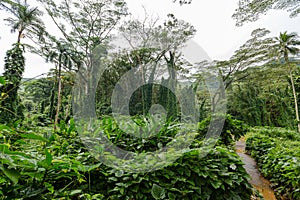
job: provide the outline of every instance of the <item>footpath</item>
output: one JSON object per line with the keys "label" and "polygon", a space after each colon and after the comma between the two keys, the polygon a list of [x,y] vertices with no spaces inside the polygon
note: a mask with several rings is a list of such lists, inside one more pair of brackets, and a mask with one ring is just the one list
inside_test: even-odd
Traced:
{"label": "footpath", "polygon": [[263,177],[258,170],[257,164],[253,158],[247,154],[246,155],[245,149],[246,145],[244,141],[241,139],[240,141],[236,142],[236,151],[237,153],[241,158],[244,163],[244,167],[247,172],[250,176],[251,178],[249,182],[251,184],[262,194],[265,200],[276,200],[276,198],[273,191],[270,186],[270,182]]}

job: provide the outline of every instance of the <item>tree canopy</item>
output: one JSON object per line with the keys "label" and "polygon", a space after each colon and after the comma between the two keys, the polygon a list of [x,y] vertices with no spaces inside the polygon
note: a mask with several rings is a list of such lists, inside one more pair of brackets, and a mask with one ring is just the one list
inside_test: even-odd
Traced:
{"label": "tree canopy", "polygon": [[300,12],[300,5],[299,0],[288,0],[290,1],[282,0],[239,0],[238,4],[238,8],[236,9],[234,14],[232,16],[236,21],[236,25],[241,27],[244,23],[249,22],[253,22],[259,19],[260,16],[267,13],[270,10],[285,10],[289,12],[290,13],[290,17],[297,17]]}

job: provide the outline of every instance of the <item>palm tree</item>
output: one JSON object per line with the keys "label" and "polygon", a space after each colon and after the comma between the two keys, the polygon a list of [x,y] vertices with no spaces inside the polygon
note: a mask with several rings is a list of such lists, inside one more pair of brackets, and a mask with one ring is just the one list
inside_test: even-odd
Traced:
{"label": "palm tree", "polygon": [[[18,44],[20,43],[21,39],[25,35],[24,33],[26,29],[29,33],[35,33],[39,31],[43,26],[43,22],[39,18],[42,14],[38,9],[37,7],[31,9],[29,5],[28,5],[26,0],[25,0],[24,4],[19,1],[16,2],[18,3],[12,2],[9,7],[6,6],[7,10],[15,17],[11,17],[5,20],[9,22],[9,24],[12,28],[11,32],[18,32],[17,43]],[[1,7],[5,6],[5,4],[4,3]]]}
{"label": "palm tree", "polygon": [[[5,87],[1,89],[3,93],[8,94],[6,99],[2,99],[1,103],[6,110],[8,110],[16,116],[22,115],[22,107],[20,104],[20,99],[17,92],[19,88],[24,70],[25,66],[25,59],[23,55],[24,50],[24,46],[19,42],[24,35],[24,31],[26,30],[31,33],[35,33],[40,30],[43,24],[38,17],[42,13],[36,8],[31,9],[25,0],[25,2],[21,4],[20,0],[15,1],[7,0],[2,0],[0,4],[0,8],[4,9],[14,16],[7,19],[12,28],[12,32],[18,31],[17,43],[13,45],[12,49],[7,51],[7,55],[5,59],[5,71],[3,75],[5,79],[9,84],[5,85]],[[2,113],[3,116],[9,116],[7,115]],[[10,119],[15,120],[11,117]]]}
{"label": "palm tree", "polygon": [[300,40],[297,39],[299,38],[297,34],[298,33],[289,33],[289,35],[286,31],[282,33],[280,33],[279,37],[276,38],[277,42],[277,47],[281,56],[283,56],[285,63],[288,67],[288,70],[292,87],[293,94],[295,107],[296,119],[298,128],[298,132],[300,132],[300,126],[299,113],[297,99],[295,87],[294,80],[292,72],[292,68],[290,58],[289,60],[289,55],[296,55],[300,50],[298,47],[300,44]]}
{"label": "palm tree", "polygon": [[56,44],[55,49],[49,52],[47,60],[56,64],[56,74],[58,86],[57,103],[55,117],[54,125],[54,129],[56,132],[59,118],[59,114],[61,105],[61,103],[62,97],[61,99],[62,91],[62,75],[61,77],[62,72],[62,68],[66,68],[69,70],[71,70],[73,66],[76,61],[75,56],[69,45],[64,43],[61,41],[57,41],[55,42]]}

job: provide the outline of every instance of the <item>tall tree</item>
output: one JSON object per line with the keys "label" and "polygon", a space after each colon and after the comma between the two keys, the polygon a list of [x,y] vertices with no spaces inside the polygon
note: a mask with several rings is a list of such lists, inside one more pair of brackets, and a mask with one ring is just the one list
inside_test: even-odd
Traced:
{"label": "tall tree", "polygon": [[[55,132],[57,130],[57,126],[59,119],[59,115],[61,106],[62,96],[62,70],[65,69],[71,70],[75,65],[76,67],[77,61],[76,54],[73,52],[71,47],[68,43],[64,43],[64,41],[56,41],[55,43],[56,45],[50,51],[49,48],[48,58],[47,60],[51,62],[55,63],[56,68],[55,73],[56,73],[57,91],[57,103],[55,115],[54,128]],[[53,108],[50,108],[50,113],[52,109]]]}
{"label": "tall tree", "polygon": [[17,32],[18,34],[17,39],[17,43],[20,43],[21,39],[21,38],[25,36],[25,32],[26,30],[28,35],[29,35],[33,33],[35,34],[36,32],[40,31],[41,28],[43,28],[43,23],[40,18],[41,14],[42,15],[41,11],[39,11],[37,7],[31,8],[29,4],[28,5],[26,1],[22,3],[19,0],[17,4],[11,4],[9,11],[13,16],[6,19],[5,19],[9,24],[12,28],[11,31],[13,32]]}
{"label": "tall tree", "polygon": [[[141,76],[143,86],[142,89],[142,109],[144,114],[148,114],[147,113],[153,103],[153,93],[154,81],[158,74],[164,74],[163,69],[159,69],[159,65],[167,64],[167,72],[169,75],[168,81],[172,84],[170,80],[175,80],[176,78],[173,70],[181,70],[182,61],[181,48],[186,45],[187,41],[193,37],[196,31],[192,25],[182,20],[177,19],[173,14],[168,14],[168,17],[163,24],[159,24],[159,19],[148,15],[145,10],[145,17],[142,21],[136,20],[130,20],[123,25],[120,30],[122,35],[128,43],[130,54],[129,52],[127,60],[130,61],[132,66],[139,68],[137,76]],[[160,99],[166,99],[172,101],[167,96],[172,96],[169,90],[167,95]],[[175,90],[176,85],[169,86]],[[168,111],[175,111],[170,107]],[[168,84],[170,83],[166,82],[164,83]]]}
{"label": "tall tree", "polygon": [[77,54],[84,63],[86,69],[90,70],[92,66],[91,56],[95,48],[99,45],[106,45],[108,40],[111,36],[112,30],[116,29],[119,23],[121,18],[127,15],[127,8],[125,0],[86,0],[80,1],[62,0],[58,1],[48,0],[39,0],[58,29],[63,36],[64,43],[69,43],[74,52],[77,52]]}
{"label": "tall tree", "polygon": [[[201,81],[203,73],[211,73],[206,70],[213,72],[217,70],[222,80],[220,80],[224,85],[224,89],[227,89],[235,82],[243,79],[249,75],[248,73],[242,73],[245,69],[249,68],[254,67],[260,64],[265,63],[270,61],[271,48],[274,44],[274,39],[267,35],[271,32],[267,30],[259,28],[251,32],[251,38],[248,40],[236,50],[229,60],[217,61],[212,62],[214,63],[206,63],[208,62],[200,63],[199,67],[200,71],[195,74]],[[221,88],[220,92],[222,93],[216,92],[212,99],[212,109],[214,110],[215,107],[223,97],[224,95],[222,94],[223,90]]]}
{"label": "tall tree", "polygon": [[[77,56],[78,63],[75,70],[81,75],[75,82],[81,87],[77,98],[84,99],[76,101],[79,105],[83,105],[85,112],[88,114],[93,113],[92,106],[88,106],[93,103],[94,95],[92,89],[97,87],[97,78],[98,70],[103,70],[95,60],[99,58],[96,56],[104,56],[108,41],[112,34],[112,31],[116,29],[122,18],[128,14],[126,2],[123,0],[84,0],[80,1],[62,0],[58,1],[48,0],[38,0],[43,6],[63,37],[64,43],[68,43],[73,53],[74,51]],[[41,47],[41,51],[47,48]],[[102,47],[102,51],[98,49]],[[76,99],[75,94],[73,99]],[[42,40],[46,39],[48,38],[42,38]]]}
{"label": "tall tree", "polygon": [[223,81],[225,85],[225,89],[229,87],[233,82],[244,77],[245,74],[239,76],[238,72],[242,71],[247,68],[257,66],[260,62],[260,64],[265,63],[270,61],[271,48],[274,44],[274,39],[270,37],[267,37],[270,32],[269,30],[259,28],[251,32],[251,38],[244,43],[239,49],[234,52],[233,56],[227,61],[216,61],[216,65],[220,70],[223,77]]}
{"label": "tall tree", "polygon": [[294,100],[295,111],[296,115],[296,119],[298,127],[298,132],[300,132],[300,128],[299,111],[298,106],[297,97],[294,80],[293,75],[293,71],[292,64],[290,60],[289,55],[296,55],[300,51],[299,47],[300,45],[300,41],[298,36],[296,33],[292,33],[282,32],[284,33],[280,33],[279,37],[276,38],[277,42],[277,46],[276,47],[279,51],[284,60],[285,64],[287,65],[293,94]]}
{"label": "tall tree", "polygon": [[24,45],[21,44],[21,39],[24,35],[24,31],[26,30],[30,33],[33,33],[43,25],[39,18],[41,14],[37,8],[31,9],[26,1],[22,3],[18,0],[16,4],[6,1],[3,3],[10,3],[6,10],[13,16],[5,20],[9,22],[9,24],[12,28],[12,32],[18,31],[17,42],[13,46],[12,50],[8,50],[5,58],[4,77],[8,83],[3,87],[1,92],[7,96],[1,101],[3,110],[2,115],[6,118],[5,122],[11,122],[18,118],[22,118],[22,114],[20,102],[20,99],[17,92],[22,79],[23,74],[25,66],[25,59],[23,55],[24,49]]}
{"label": "tall tree", "polygon": [[23,55],[23,46],[17,43],[13,45],[13,48],[7,51],[5,59],[4,71],[3,76],[7,83],[1,88],[1,97],[0,101],[1,105],[1,112],[0,123],[10,123],[23,118],[22,107],[20,103],[20,99],[17,92],[22,79],[22,77],[24,70],[25,63],[25,59]]}

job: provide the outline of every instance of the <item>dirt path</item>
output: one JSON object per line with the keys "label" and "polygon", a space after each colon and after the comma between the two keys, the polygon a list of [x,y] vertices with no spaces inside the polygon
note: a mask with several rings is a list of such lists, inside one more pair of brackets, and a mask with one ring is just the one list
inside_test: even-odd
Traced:
{"label": "dirt path", "polygon": [[236,142],[236,150],[238,154],[242,159],[245,164],[244,167],[249,175],[250,175],[251,179],[249,182],[258,190],[259,190],[266,200],[276,200],[276,198],[273,191],[270,187],[270,182],[263,177],[258,170],[257,165],[254,159],[249,156],[249,155],[245,153],[245,149],[246,145],[244,141],[241,140],[241,141]]}

